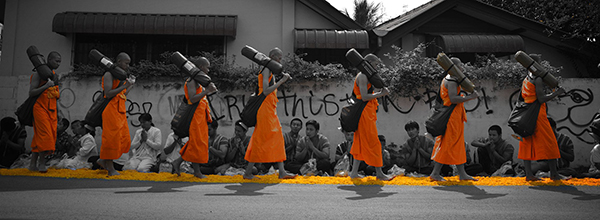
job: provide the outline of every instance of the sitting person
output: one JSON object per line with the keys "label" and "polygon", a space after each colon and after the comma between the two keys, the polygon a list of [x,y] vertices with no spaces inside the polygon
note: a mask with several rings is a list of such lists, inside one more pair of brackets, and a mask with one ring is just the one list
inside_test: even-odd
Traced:
{"label": "sitting person", "polygon": [[[250,136],[245,135],[249,127],[243,124],[241,120],[235,121],[234,136],[229,141],[228,146],[228,150],[225,159],[226,163],[216,168],[217,173],[224,173],[231,167],[242,170],[243,171],[249,163],[244,159],[246,150],[250,141]],[[253,175],[258,174],[258,170],[255,165],[252,171]]]}
{"label": "sitting person", "polygon": [[89,125],[82,121],[76,120],[71,123],[71,128],[73,132],[77,138],[77,145],[74,146],[79,149],[74,158],[66,158],[60,161],[56,167],[60,168],[72,169],[91,168],[93,164],[87,161],[92,156],[98,156],[97,146],[95,142],[95,128]]}
{"label": "sitting person", "polygon": [[208,142],[209,146],[208,150],[209,154],[208,162],[205,164],[200,164],[200,169],[201,173],[206,174],[224,174],[225,170],[217,170],[217,168],[225,164],[225,157],[227,153],[228,149],[228,139],[225,137],[217,133],[218,125],[218,120],[214,120],[208,124],[208,133],[209,137]]}
{"label": "sitting person", "polygon": [[[173,131],[167,137],[164,147],[158,156],[158,161],[156,165],[151,168],[151,172],[168,172],[172,173],[173,169],[172,165],[173,161],[180,157],[179,151],[184,144],[188,141],[189,137],[182,138],[178,137]],[[184,168],[190,165],[185,162],[180,165],[182,167],[181,170],[187,170]]]}
{"label": "sitting person", "polygon": [[514,147],[502,138],[502,130],[500,126],[496,125],[491,125],[488,130],[488,138],[483,138],[475,140],[471,143],[472,146],[477,147],[478,165],[479,163],[483,167],[483,171],[488,175],[492,174],[497,170],[506,162],[512,160],[514,151]]}
{"label": "sitting person", "polygon": [[284,134],[284,139],[286,154],[286,161],[284,161],[284,165],[289,163],[293,161],[295,157],[296,149],[298,141],[300,138],[299,132],[302,128],[303,127],[301,119],[297,118],[293,118],[290,123],[290,128],[291,128],[290,132]]}
{"label": "sitting person", "polygon": [[140,129],[136,131],[133,141],[131,143],[131,148],[129,154],[130,159],[123,165],[123,170],[136,170],[139,172],[149,172],[151,167],[157,162],[156,158],[162,149],[162,135],[160,129],[156,128],[152,122],[152,116],[148,113],[142,113],[138,119],[141,125]]}
{"label": "sitting person", "polygon": [[338,163],[344,156],[348,156],[352,161],[352,155],[349,153],[352,145],[353,140],[354,132],[350,132],[342,131],[344,135],[345,141],[337,145],[336,149],[335,147],[335,152],[333,152],[333,158],[331,154],[332,153],[330,148],[330,161],[332,161],[332,165],[334,165]]}
{"label": "sitting person", "polygon": [[67,154],[69,158],[75,156],[78,151],[79,150],[75,147],[78,145],[73,145],[72,142],[73,137],[66,131],[69,127],[69,120],[65,118],[62,118],[62,119],[58,121],[57,131],[57,135],[56,148],[55,152],[53,153],[54,157],[61,157],[65,154]]}
{"label": "sitting person", "polygon": [[316,159],[316,167],[317,171],[321,171],[323,173],[327,173],[331,176],[332,170],[331,162],[329,160],[329,149],[330,145],[328,139],[324,136],[318,133],[320,128],[320,124],[314,120],[310,120],[305,123],[306,136],[299,139],[296,150],[295,160],[287,165],[289,166],[284,168],[291,172],[296,174],[301,173],[300,171],[301,167],[311,159]]}
{"label": "sitting person", "polygon": [[[560,158],[556,159],[557,163],[556,164],[558,170],[560,174],[563,174],[562,170],[568,168],[570,164],[574,159],[574,146],[572,140],[567,136],[561,133],[558,133],[556,129],[556,122],[552,118],[548,117],[548,120],[550,124],[556,138],[559,149],[560,154]],[[538,161],[532,161],[532,172],[535,173],[539,171],[547,172],[550,171],[549,164],[547,160],[540,160]]]}
{"label": "sitting person", "polygon": [[21,154],[25,153],[25,139],[27,138],[27,134],[24,127],[20,126],[19,122],[15,118],[9,117],[5,117],[0,120],[0,168],[10,168],[13,163],[18,159]]}
{"label": "sitting person", "polygon": [[413,121],[410,121],[405,124],[405,130],[408,134],[409,138],[401,147],[404,152],[406,152],[406,159],[404,167],[406,173],[410,173],[415,172],[421,174],[430,174],[433,170],[433,164],[431,158],[432,151],[434,146],[434,142],[430,139],[424,136],[419,134],[419,126],[417,122]]}
{"label": "sitting person", "polygon": [[586,177],[600,178],[600,117],[597,117],[592,123],[590,126],[591,131],[589,134],[593,137],[594,141],[594,145],[595,144],[590,153],[590,162],[591,164],[588,173],[584,174],[585,178]]}

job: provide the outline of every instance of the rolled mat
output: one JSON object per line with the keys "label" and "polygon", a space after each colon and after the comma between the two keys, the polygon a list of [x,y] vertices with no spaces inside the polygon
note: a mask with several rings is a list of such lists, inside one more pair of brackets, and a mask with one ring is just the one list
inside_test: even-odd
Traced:
{"label": "rolled mat", "polygon": [[174,52],[170,58],[173,63],[183,72],[188,76],[192,78],[197,82],[204,87],[207,87],[212,81],[212,79],[198,68],[196,65],[183,56],[180,52],[176,51],[177,52]]}
{"label": "rolled mat", "polygon": [[43,55],[41,55],[37,48],[38,47],[32,45],[32,46],[28,47],[26,51],[28,56],[34,67],[34,68],[39,75],[41,79],[45,81],[53,77],[53,75],[52,71],[48,65],[47,65]]}
{"label": "rolled mat", "polygon": [[463,73],[460,69],[456,67],[452,61],[448,57],[445,53],[439,53],[437,56],[437,63],[447,72],[452,76],[456,77],[460,83],[459,83],[465,91],[469,92],[470,93],[474,91],[475,86]]}
{"label": "rolled mat", "polygon": [[128,77],[127,72],[113,63],[109,58],[105,56],[99,51],[95,49],[92,49],[89,54],[89,58],[101,66],[105,71],[109,71],[113,77],[118,79],[119,80],[124,80]]}
{"label": "rolled mat", "polygon": [[518,51],[515,55],[515,59],[530,72],[534,75],[542,78],[542,79],[549,87],[553,88],[558,87],[558,80],[550,73],[539,63],[534,60],[529,55],[522,51]]}
{"label": "rolled mat", "polygon": [[371,63],[364,60],[363,56],[359,54],[356,50],[352,48],[345,55],[348,60],[351,64],[353,66],[360,70],[362,73],[366,75],[370,83],[376,88],[382,88],[387,86],[376,70],[371,64]]}

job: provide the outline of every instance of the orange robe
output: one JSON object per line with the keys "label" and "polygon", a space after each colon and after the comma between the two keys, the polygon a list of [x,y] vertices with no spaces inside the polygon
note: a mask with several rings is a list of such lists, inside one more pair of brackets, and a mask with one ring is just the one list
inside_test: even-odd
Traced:
{"label": "orange robe", "polygon": [[[41,93],[33,107],[33,124],[34,134],[31,145],[32,152],[54,151],[57,137],[57,100],[60,96],[58,86],[54,86],[48,88]],[[43,85],[48,81],[40,81],[38,88]],[[54,70],[52,74],[55,74]],[[31,84],[31,77],[30,82]]]}
{"label": "orange robe", "polygon": [[[376,98],[368,102],[363,111],[359,120],[358,128],[354,133],[353,143],[350,152],[355,159],[363,161],[368,165],[375,167],[383,167],[382,149],[381,142],[379,141],[377,128],[376,126],[378,102]],[[357,84],[357,78],[355,78],[353,90],[358,99],[363,99],[359,88]],[[371,83],[367,83],[367,88],[371,87]]]}
{"label": "orange robe", "polygon": [[[129,152],[131,141],[128,124],[126,113],[126,94],[125,96],[126,88],[119,93],[114,97],[113,97],[104,110],[102,114],[102,144],[100,150],[100,158],[106,160],[114,160],[120,158],[123,153]],[[119,87],[120,80],[114,79],[112,83],[112,89]],[[108,90],[104,86],[104,81],[102,77],[102,90]]]}
{"label": "orange robe", "polygon": [[[257,120],[256,125],[246,152],[245,159],[250,162],[259,163],[282,162],[286,160],[285,144],[283,136],[282,129],[277,113],[277,104],[278,100],[277,95],[277,90],[275,90],[268,95],[267,95],[257,113]],[[263,76],[261,72],[258,77],[259,94],[263,92]],[[272,80],[272,73],[269,80]]]}
{"label": "orange robe", "polygon": [[[452,113],[447,124],[447,129],[443,135],[436,137],[434,148],[432,154],[431,159],[441,164],[454,165],[458,165],[466,163],[465,145],[464,136],[464,124],[467,120],[466,113],[464,106],[464,103],[457,103]],[[448,106],[452,105],[449,97],[448,90],[445,86],[447,80],[443,80],[440,89],[440,95],[443,101],[443,106]],[[460,94],[461,87],[458,84],[456,94]]]}
{"label": "orange robe", "polygon": [[[519,142],[519,149],[518,158],[525,160],[538,160],[555,159],[560,158],[560,152],[555,135],[547,118],[547,107],[546,103],[541,103],[541,105],[536,123],[536,127],[533,135],[523,138],[523,140]],[[526,103],[531,103],[537,100],[535,85],[527,78],[523,81],[522,88],[522,95]]]}
{"label": "orange robe", "polygon": [[[209,146],[208,123],[212,122],[212,118],[210,116],[210,110],[207,98],[203,97],[199,102],[191,122],[189,130],[189,141],[183,146],[179,152],[181,156],[184,160],[189,162],[203,164],[208,162],[209,156],[208,150]],[[191,106],[190,96],[188,92],[187,80],[184,86],[185,96]],[[195,94],[199,94],[204,90],[199,84]],[[195,81],[191,81],[192,83],[196,83]]]}

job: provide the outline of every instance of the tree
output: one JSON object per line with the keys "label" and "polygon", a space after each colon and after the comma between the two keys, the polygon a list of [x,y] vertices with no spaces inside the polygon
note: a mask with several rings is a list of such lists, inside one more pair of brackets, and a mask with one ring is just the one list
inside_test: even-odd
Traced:
{"label": "tree", "polygon": [[[354,20],[360,25],[364,28],[370,30],[377,26],[381,21],[383,17],[382,10],[383,9],[381,3],[376,4],[372,2],[368,2],[367,0],[354,0]],[[346,16],[351,17],[347,10],[345,12]]]}
{"label": "tree", "polygon": [[[548,34],[559,34],[563,39],[578,38],[584,39],[593,44],[600,46],[600,1],[596,0],[538,0],[534,1],[528,0],[478,0],[480,1],[503,9],[516,14],[539,22],[551,28],[547,30]],[[556,30],[561,31],[565,33],[557,33]]]}

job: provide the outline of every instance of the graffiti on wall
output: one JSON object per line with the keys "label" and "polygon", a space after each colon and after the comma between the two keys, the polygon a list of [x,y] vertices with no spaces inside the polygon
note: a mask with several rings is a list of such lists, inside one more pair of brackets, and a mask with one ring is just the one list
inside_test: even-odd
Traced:
{"label": "graffiti on wall", "polygon": [[[301,94],[297,92],[292,93],[281,90],[278,96],[279,102],[278,104],[286,117],[298,117],[306,119],[317,116],[336,117],[350,98],[351,94],[338,94],[332,93],[318,94],[310,90]],[[590,136],[586,134],[590,131],[587,127],[591,124],[593,117],[599,114],[590,115],[585,121],[578,121],[574,116],[583,108],[589,109],[589,105],[593,103],[594,99],[592,89],[569,89],[565,94],[559,96],[557,103],[566,107],[566,113],[563,117],[555,119],[559,125],[558,130],[568,132],[571,136],[589,144],[593,143]],[[160,119],[170,121],[184,97],[179,88],[172,87],[162,90],[159,100],[138,100],[128,97],[126,104],[127,113],[131,126],[136,127],[140,126],[136,116],[146,113],[150,113],[157,105],[159,108],[158,112]],[[213,94],[207,97],[210,105],[213,119],[233,121],[238,119],[242,109],[248,98],[249,94]],[[380,110],[389,113],[409,114],[414,111],[416,105],[422,104],[432,106],[438,95],[436,90],[427,89],[420,94],[409,99],[391,96],[379,98]],[[59,117],[70,119],[71,115],[70,109],[76,106],[78,94],[70,88],[63,88],[61,92],[61,97],[59,101]],[[479,99],[472,101],[465,105],[466,112],[483,111],[487,114],[493,114],[494,110],[489,105],[492,99],[485,88],[479,89],[481,95]],[[510,94],[507,107],[511,110],[521,91],[516,90]],[[102,95],[101,91],[96,91],[92,96],[92,101]]]}

